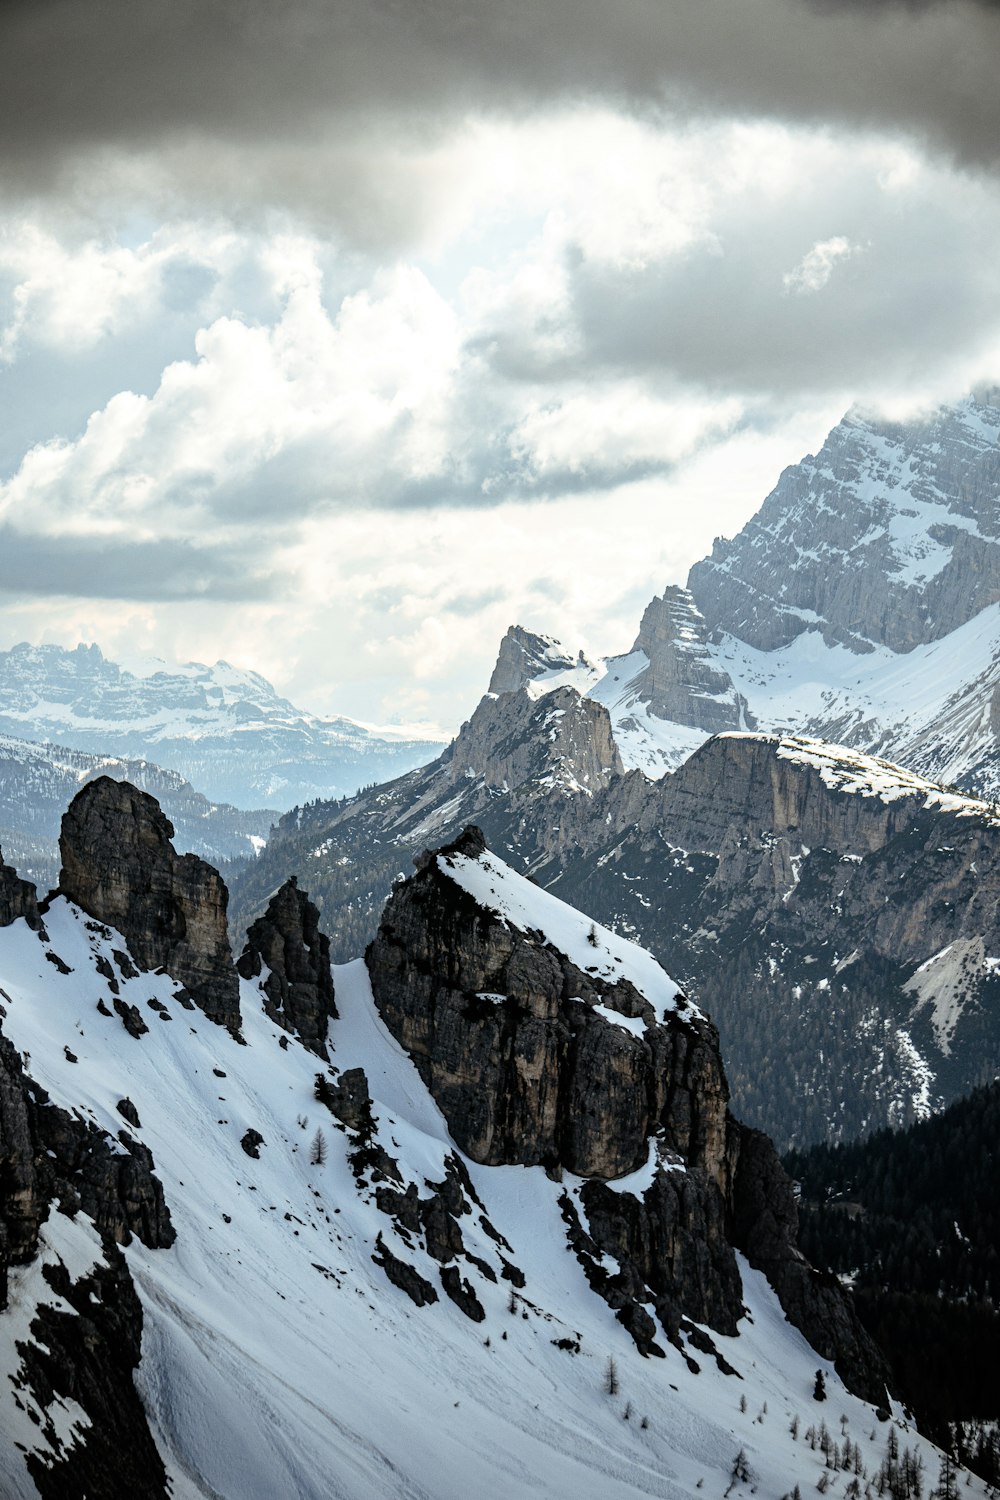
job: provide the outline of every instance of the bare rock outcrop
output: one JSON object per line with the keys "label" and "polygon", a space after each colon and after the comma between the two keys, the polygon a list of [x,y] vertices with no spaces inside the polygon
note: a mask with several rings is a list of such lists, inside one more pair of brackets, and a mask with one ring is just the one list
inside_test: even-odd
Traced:
{"label": "bare rock outcrop", "polygon": [[[647,1160],[649,1135],[660,1130],[667,1145],[718,1179],[724,1172],[726,1090],[713,1026],[695,1013],[657,1025],[651,1005],[625,980],[613,985],[581,970],[539,933],[522,933],[483,907],[441,872],[434,855],[420,859],[417,875],[395,888],[366,957],[376,1003],[390,1030],[409,1051],[462,1149],[479,1162],[537,1164],[606,1179],[624,1176]],[[486,849],[479,829],[469,829],[439,857],[458,854],[474,858]],[[607,1018],[608,1009],[643,1022],[638,1035]]]}
{"label": "bare rock outcrop", "polygon": [[[613,983],[569,958],[543,931],[516,925],[488,880],[463,885],[447,871],[474,861],[489,878],[509,881],[487,860],[483,834],[471,826],[453,844],[418,858],[416,875],[395,887],[366,958],[376,1004],[389,1029],[409,1052],[462,1150],[480,1163],[541,1165],[558,1178],[564,1170],[589,1180],[561,1197],[568,1240],[596,1292],[607,1300],[644,1354],[661,1354],[651,1304],[668,1338],[680,1345],[682,1331],[725,1363],[696,1323],[732,1334],[742,1313],[742,1288],[734,1251],[741,1249],[769,1276],[789,1317],[836,1363],[846,1382],[869,1399],[884,1400],[887,1369],[840,1289],[807,1266],[796,1246],[796,1215],[790,1187],[770,1140],[732,1120],[715,1028],[680,997],[658,1017],[648,999],[621,974]],[[473,896],[471,889],[491,890],[499,906]]]}
{"label": "bare rock outcrop", "polygon": [[494,788],[515,788],[531,782],[594,792],[624,771],[606,707],[582,696],[568,685],[535,700],[523,689],[499,699],[484,698],[460,731],[446,760],[450,783],[481,779]]}
{"label": "bare rock outcrop", "polygon": [[42,924],[38,909],[37,894],[34,885],[18,876],[15,869],[3,862],[0,852],[0,927],[5,927],[22,917],[34,931],[40,931]]}
{"label": "bare rock outcrop", "polygon": [[244,978],[251,979],[266,971],[263,987],[266,1013],[285,1029],[298,1035],[308,1048],[326,1060],[326,1033],[329,1020],[337,1015],[330,961],[330,939],[319,929],[319,911],[292,876],[274,894],[263,917],[256,920],[248,930],[246,947],[236,966]]}
{"label": "bare rock outcrop", "polygon": [[488,689],[491,694],[504,694],[517,691],[532,681],[548,673],[568,670],[585,662],[582,652],[576,659],[554,638],[533,633],[518,625],[511,625],[503,637]]}
{"label": "bare rock outcrop", "polygon": [[653,716],[712,732],[756,726],[743,697],[737,692],[728,673],[714,663],[709,652],[706,624],[688,590],[672,585],[646,607],[632,651],[643,651],[650,664],[632,684],[638,698],[647,704]]}
{"label": "bare rock outcrop", "polygon": [[121,932],[140,967],[165,970],[209,1018],[237,1033],[240,1025],[238,977],[232,959],[227,926],[228,892],[218,871],[193,854],[178,855],[172,846],[173,828],[154,798],[127,783],[101,777],[82,788],[64,816],[60,841],[62,864],[59,890],[91,916]]}
{"label": "bare rock outcrop", "polygon": [[122,1130],[116,1147],[104,1133],[51,1103],[43,1090],[24,1074],[19,1056],[7,1038],[0,1036],[0,1308],[7,1307],[9,1271],[36,1259],[43,1225],[56,1211],[72,1217],[82,1210],[100,1232],[104,1253],[85,1275],[74,1280],[62,1265],[46,1266],[42,1276],[62,1300],[60,1307],[40,1307],[18,1349],[21,1358],[15,1388],[30,1396],[43,1417],[55,1397],[73,1398],[90,1420],[50,1463],[29,1455],[27,1464],[40,1494],[48,1500],[77,1495],[113,1500],[125,1492],[142,1500],[163,1500],[167,1493],[165,1473],[132,1378],[141,1354],[142,1309],[119,1244],[128,1244],[134,1234],[151,1249],[171,1246],[176,1235],[148,1149]]}
{"label": "bare rock outcrop", "polygon": [[805,630],[818,629],[826,640],[863,653],[880,644],[904,653],[920,643],[942,638],[1000,597],[1000,505],[997,500],[1000,469],[1000,412],[996,390],[983,392],[912,423],[888,422],[854,409],[832,430],[818,454],[786,469],[757,514],[733,540],[717,539],[710,557],[692,567],[687,584],[711,629],[726,631],[767,652],[785,646]]}

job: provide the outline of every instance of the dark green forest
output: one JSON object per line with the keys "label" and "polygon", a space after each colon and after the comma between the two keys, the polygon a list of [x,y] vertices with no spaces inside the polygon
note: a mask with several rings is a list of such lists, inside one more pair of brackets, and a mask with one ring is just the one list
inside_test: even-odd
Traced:
{"label": "dark green forest", "polygon": [[1000,1482],[1000,1451],[996,1434],[981,1424],[1000,1421],[1000,1082],[996,1082],[951,1105],[945,1112],[898,1132],[883,1130],[861,1142],[789,1152],[784,1165],[800,1186],[800,1244],[812,1263],[852,1279],[859,1314],[891,1360],[901,1396],[929,1436],[944,1446],[956,1441],[961,1457],[994,1483]]}

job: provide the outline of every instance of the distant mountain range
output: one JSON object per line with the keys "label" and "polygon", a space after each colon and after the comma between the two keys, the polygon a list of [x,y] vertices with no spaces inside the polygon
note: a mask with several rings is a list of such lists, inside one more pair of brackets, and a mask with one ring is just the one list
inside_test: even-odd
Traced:
{"label": "distant mountain range", "polygon": [[59,871],[58,833],[63,812],[82,785],[102,775],[127,781],[157,797],[174,826],[178,847],[218,863],[251,858],[263,847],[278,813],[272,809],[242,810],[224,803],[213,803],[192,788],[180,774],[142,760],[130,760],[24,741],[0,735],[0,846],[4,859],[43,890],[56,885]]}
{"label": "distant mountain range", "polygon": [[140,676],[106,659],[97,645],[81,645],[71,651],[50,644],[37,647],[22,643],[0,654],[0,733],[26,740],[48,742],[92,754],[147,761],[180,773],[207,797],[243,808],[275,807],[280,809],[319,797],[339,797],[401,773],[437,754],[441,744],[370,730],[346,718],[322,719],[295,707],[258,674],[218,661],[212,668],[198,663],[153,670]]}

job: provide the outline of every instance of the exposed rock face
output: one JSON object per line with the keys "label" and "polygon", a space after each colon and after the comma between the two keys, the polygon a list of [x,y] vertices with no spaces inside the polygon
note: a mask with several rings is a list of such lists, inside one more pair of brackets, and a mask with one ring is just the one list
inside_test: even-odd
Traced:
{"label": "exposed rock face", "polygon": [[124,1153],[115,1153],[107,1136],[49,1103],[45,1092],[24,1075],[18,1054],[7,1039],[0,1036],[0,1306],[6,1306],[8,1268],[30,1262],[37,1250],[39,1228],[48,1215],[53,1198],[58,1198],[65,1213],[83,1210],[108,1240],[128,1244],[133,1234],[150,1247],[168,1247],[176,1237],[148,1149],[123,1131],[121,1137]]}
{"label": "exposed rock face", "polygon": [[515,692],[545,674],[571,669],[583,660],[582,653],[575,659],[554,638],[530,632],[518,625],[511,625],[503,638],[488,690],[492,695]]}
{"label": "exposed rock face", "polygon": [[337,1015],[330,961],[330,940],[319,930],[319,912],[306,893],[298,888],[296,877],[290,877],[270,901],[265,915],[253,923],[248,932],[246,946],[237,966],[244,978],[256,978],[266,967],[267,976],[264,982],[265,1010],[279,1024],[298,1035],[305,1045],[325,1059],[327,1055],[325,1039],[329,1019]]}
{"label": "exposed rock face", "polygon": [[646,607],[632,651],[643,651],[650,664],[632,683],[632,689],[657,717],[712,732],[755,727],[744,698],[737,693],[728,674],[713,662],[709,653],[705,623],[688,591],[672,585]]}
{"label": "exposed rock face", "polygon": [[0,853],[0,927],[8,926],[22,916],[32,929],[38,931],[42,926],[37,903],[37,894],[34,886],[28,882],[19,878],[15,870],[2,862],[2,853]]}
{"label": "exposed rock face", "polygon": [[550,784],[594,792],[624,770],[612,733],[610,718],[605,707],[581,696],[575,689],[566,685],[535,701],[524,690],[496,699],[484,698],[455,740],[448,763],[451,783],[481,778],[489,787],[512,787],[549,778]]}
{"label": "exposed rock face", "polygon": [[819,454],[785,470],[758,513],[733,541],[717,540],[710,558],[693,566],[687,583],[711,630],[725,630],[761,650],[775,650],[808,629],[820,629],[825,639],[865,653],[875,642],[905,653],[921,642],[940,639],[1000,597],[1000,411],[995,393],[983,393],[911,425],[879,421],[854,410],[831,432]]}
{"label": "exposed rock face", "polygon": [[[734,1245],[768,1274],[789,1317],[809,1334],[811,1329],[852,1388],[882,1400],[888,1371],[841,1291],[808,1268],[795,1246],[796,1220],[791,1190],[769,1140],[733,1121],[714,1028],[683,1002],[658,1021],[648,999],[623,978],[611,984],[583,971],[538,930],[523,930],[448,876],[449,860],[482,861],[486,847],[479,829],[469,828],[453,845],[419,858],[417,874],[394,890],[366,959],[376,1003],[390,1030],[409,1052],[461,1148],[478,1162],[538,1165],[591,1179],[579,1191],[580,1212],[568,1191],[562,1200],[569,1241],[596,1291],[609,1302],[644,1353],[659,1353],[649,1303],[674,1342],[689,1319],[732,1334],[743,1309]],[[648,1164],[656,1152],[650,1177],[634,1190],[613,1190],[605,1184]],[[642,1023],[640,1036],[609,1019],[615,1012]],[[604,1256],[613,1256],[619,1269],[609,1274]]]}
{"label": "exposed rock face", "polygon": [[165,1474],[131,1376],[140,1359],[142,1311],[125,1261],[116,1247],[136,1234],[150,1248],[169,1246],[176,1237],[148,1149],[121,1132],[125,1154],[115,1154],[106,1135],[48,1102],[45,1092],[24,1075],[17,1053],[7,1039],[0,1036],[0,1307],[7,1306],[9,1270],[35,1260],[41,1227],[55,1210],[72,1216],[81,1210],[93,1221],[102,1236],[104,1257],[75,1283],[60,1264],[42,1273],[71,1311],[44,1308],[30,1325],[31,1338],[22,1345],[19,1387],[44,1412],[55,1396],[71,1397],[85,1410],[91,1425],[64,1448],[64,1457],[49,1466],[30,1456],[27,1463],[40,1493],[48,1500],[80,1495],[112,1500],[126,1492],[146,1500],[166,1496]]}
{"label": "exposed rock face", "polygon": [[[657,1026],[650,1004],[624,980],[613,986],[582,971],[538,934],[522,933],[482,907],[441,873],[435,857],[422,858],[417,876],[394,890],[367,958],[376,1003],[389,1028],[412,1055],[460,1147],[476,1161],[562,1167],[585,1177],[615,1178],[633,1171],[647,1159],[649,1135],[662,1130],[664,1142],[718,1181],[724,1173],[726,1091],[713,1027],[698,1016]],[[440,851],[441,860],[457,853],[474,859],[486,849],[478,829],[469,829],[456,843]],[[645,1034],[635,1036],[594,1009],[596,1004],[645,1022]]]}
{"label": "exposed rock face", "polygon": [[62,864],[60,891],[93,917],[121,931],[138,963],[146,969],[164,968],[211,1019],[237,1033],[240,1023],[238,978],[232,960],[227,927],[228,890],[217,871],[193,854],[177,855],[171,843],[173,827],[153,798],[126,783],[102,777],[83,787],[64,816],[60,841]]}

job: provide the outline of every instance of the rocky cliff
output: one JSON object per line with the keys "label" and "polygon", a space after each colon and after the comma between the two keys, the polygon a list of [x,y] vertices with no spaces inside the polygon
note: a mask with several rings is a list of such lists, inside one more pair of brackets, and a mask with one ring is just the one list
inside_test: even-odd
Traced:
{"label": "rocky cliff", "polygon": [[0,851],[0,927],[4,927],[23,917],[33,929],[38,930],[41,924],[35,887],[18,876],[14,868],[4,863]]}
{"label": "rocky cliff", "polygon": [[172,844],[173,828],[154,798],[125,783],[101,777],[83,787],[64,816],[60,840],[62,863],[60,891],[89,915],[121,932],[140,967],[166,970],[209,1017],[233,1031],[240,1029],[238,980],[232,959],[227,926],[228,891],[217,871],[193,854],[177,855]]}
{"label": "rocky cliff", "polygon": [[[740,1314],[741,1285],[732,1247],[741,1248],[771,1279],[787,1312],[855,1389],[876,1401],[884,1399],[887,1370],[837,1286],[808,1269],[795,1247],[796,1216],[791,1191],[768,1139],[733,1120],[715,1030],[647,956],[531,885],[489,854],[479,829],[468,828],[455,843],[420,857],[416,875],[396,887],[366,957],[375,1002],[387,1026],[411,1055],[463,1152],[482,1163],[536,1165],[588,1179],[579,1196],[582,1217],[568,1194],[563,1205],[572,1245],[594,1288],[609,1301],[645,1353],[660,1352],[646,1304],[653,1303],[667,1337],[676,1340],[687,1319],[732,1334]],[[617,1276],[601,1269],[605,1255],[618,1262]],[[603,1185],[617,1178],[628,1191],[611,1192]]]}
{"label": "rocky cliff", "polygon": [[882,644],[899,653],[947,635],[1000,597],[1000,402],[995,394],[983,393],[911,424],[890,423],[854,410],[831,432],[819,454],[787,469],[756,515],[734,541],[716,541],[711,557],[693,567],[687,584],[711,629],[725,631],[766,652],[782,647],[806,630],[818,629],[828,643],[841,643],[860,653]]}
{"label": "rocky cliff", "polygon": [[554,638],[533,633],[518,625],[511,625],[502,639],[497,660],[488,687],[489,693],[498,695],[517,691],[540,678],[570,670],[585,662],[582,651],[576,659]]}
{"label": "rocky cliff", "polygon": [[296,877],[290,877],[269,902],[266,913],[249,927],[246,946],[237,964],[239,973],[247,980],[261,976],[266,1012],[282,1026],[298,1035],[306,1046],[326,1060],[326,1037],[329,1021],[337,1015],[330,963],[330,941],[319,929],[319,912],[306,893],[298,888]]}
{"label": "rocky cliff", "polygon": [[[12,1281],[19,1316],[25,1317],[8,1398],[36,1425],[36,1441],[47,1450],[46,1459],[30,1454],[26,1463],[39,1493],[48,1500],[87,1496],[99,1500],[117,1500],[124,1492],[146,1500],[166,1500],[166,1475],[132,1379],[141,1357],[142,1312],[126,1262],[117,1246],[137,1237],[150,1248],[170,1247],[176,1237],[149,1151],[123,1127],[117,1141],[55,1105],[29,1077],[8,1038],[0,1036],[0,1308],[8,1308]],[[81,1418],[71,1433],[61,1418],[68,1405]],[[41,1294],[32,1314],[32,1286]]]}

